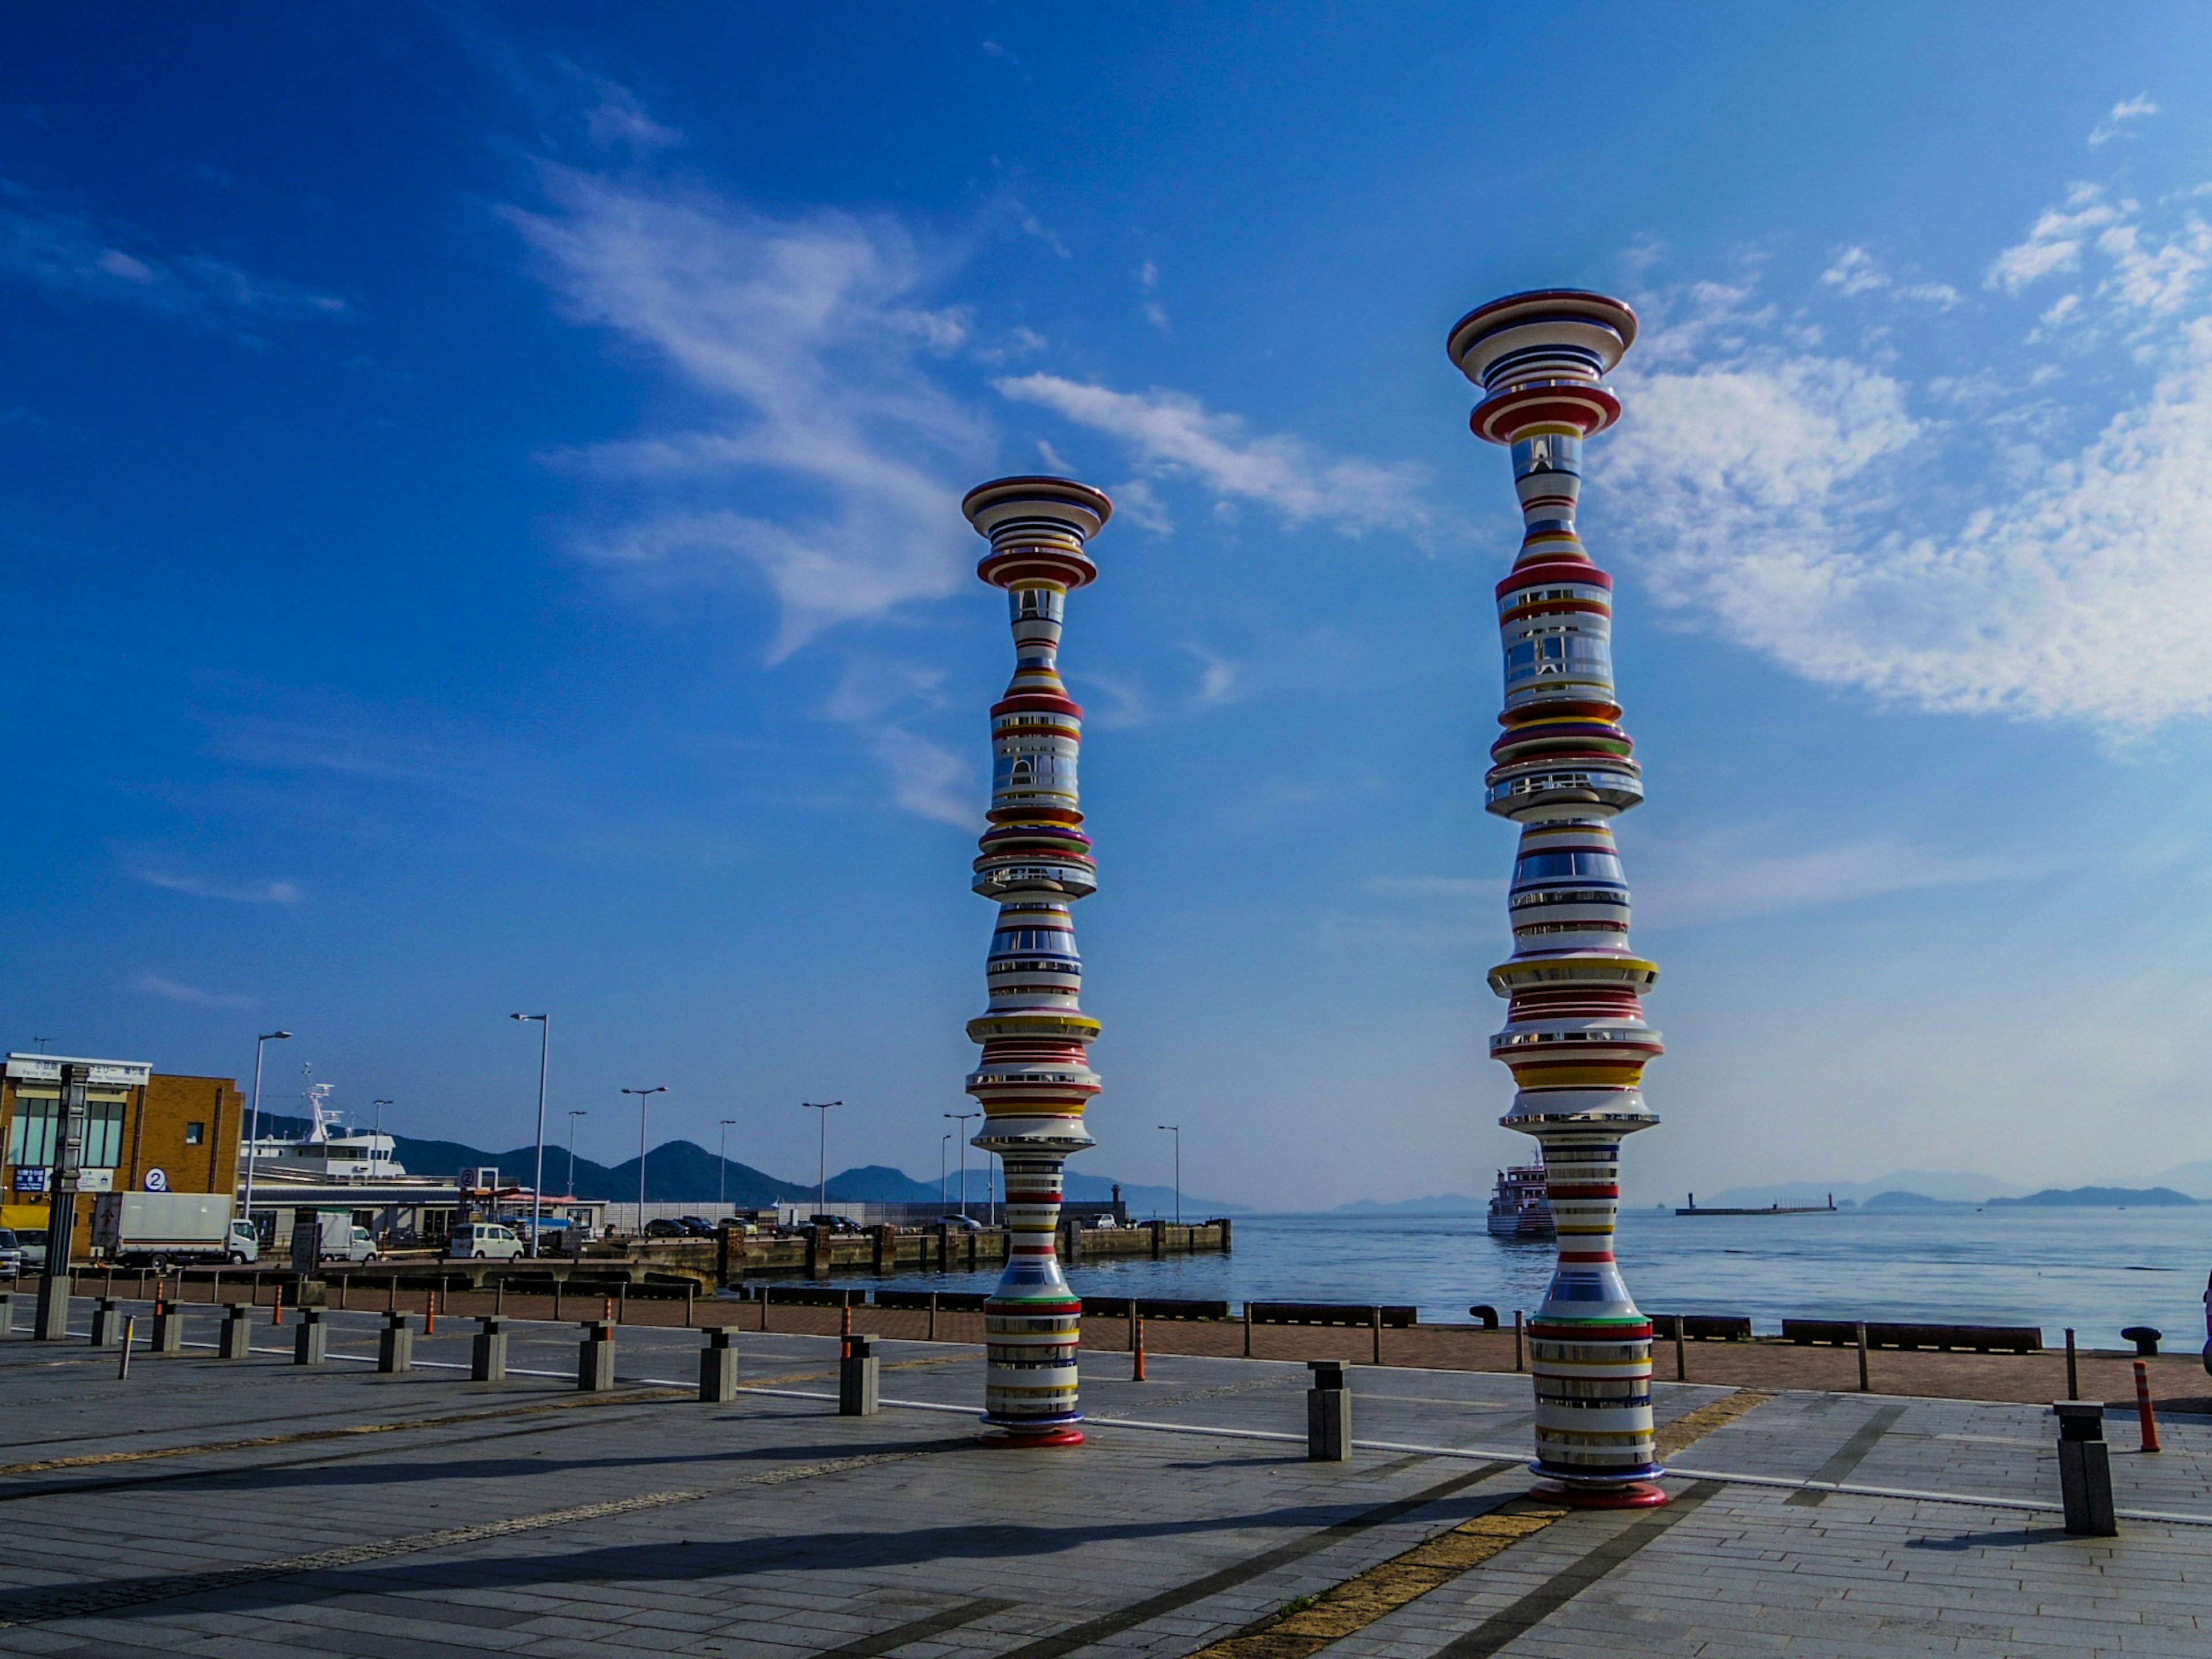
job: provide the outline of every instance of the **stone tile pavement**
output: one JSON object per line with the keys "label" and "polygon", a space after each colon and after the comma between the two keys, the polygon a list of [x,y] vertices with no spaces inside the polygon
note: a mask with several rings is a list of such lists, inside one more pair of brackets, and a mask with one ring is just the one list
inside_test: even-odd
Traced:
{"label": "stone tile pavement", "polygon": [[[112,1350],[0,1340],[0,1653],[396,1654],[860,1656],[1188,1655],[1526,1491],[1527,1379],[1474,1372],[1356,1369],[1354,1462],[1316,1466],[1303,1461],[1303,1364],[1158,1355],[1146,1384],[1128,1382],[1126,1356],[1085,1356],[1091,1443],[1068,1453],[1008,1454],[975,1440],[981,1354],[950,1345],[883,1343],[884,1413],[866,1419],[834,1414],[834,1340],[781,1333],[739,1338],[748,1394],[725,1407],[686,1399],[700,1339],[684,1330],[623,1328],[614,1395],[574,1393],[575,1328],[515,1324],[506,1384],[467,1382],[468,1320],[445,1319],[404,1376],[373,1371],[375,1316],[337,1315],[325,1368],[292,1367],[289,1329],[256,1328],[261,1352],[242,1362],[139,1355],[122,1381]],[[2119,1504],[2208,1522],[2130,1521],[2118,1540],[2067,1539],[2045,1510],[2057,1496],[2050,1418],[2031,1407],[1791,1392],[1762,1403],[1688,1447],[1670,1508],[1645,1515],[1573,1513],[1325,1649],[1329,1655],[1650,1654],[2212,1653],[2212,1421],[2167,1421],[2162,1455],[2136,1453],[2130,1420],[2111,1426]],[[1730,1396],[1728,1388],[1664,1385],[1662,1420]],[[213,1343],[212,1312],[191,1333]]]}

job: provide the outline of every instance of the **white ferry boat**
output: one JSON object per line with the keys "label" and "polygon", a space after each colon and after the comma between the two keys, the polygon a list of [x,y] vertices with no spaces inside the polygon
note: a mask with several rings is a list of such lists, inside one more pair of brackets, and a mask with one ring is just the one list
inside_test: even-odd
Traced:
{"label": "white ferry boat", "polygon": [[1548,1240],[1555,1236],[1548,1200],[1545,1170],[1540,1165],[1515,1166],[1498,1172],[1496,1185],[1487,1212],[1487,1231],[1496,1237]]}

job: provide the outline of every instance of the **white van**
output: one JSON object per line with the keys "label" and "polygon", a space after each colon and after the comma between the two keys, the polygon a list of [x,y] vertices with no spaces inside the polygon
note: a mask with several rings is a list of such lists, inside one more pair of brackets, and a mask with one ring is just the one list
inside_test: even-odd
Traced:
{"label": "white van", "polygon": [[524,1243],[510,1228],[495,1224],[474,1223],[455,1229],[449,1240],[447,1253],[449,1257],[508,1260],[518,1258],[524,1254]]}

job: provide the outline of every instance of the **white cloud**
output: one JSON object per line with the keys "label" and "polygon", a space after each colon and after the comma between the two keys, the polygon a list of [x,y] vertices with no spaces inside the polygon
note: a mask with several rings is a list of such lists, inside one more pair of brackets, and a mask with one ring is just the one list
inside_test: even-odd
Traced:
{"label": "white cloud", "polygon": [[2087,141],[2090,149],[2099,148],[2118,137],[2127,136],[2126,124],[2158,113],[2159,106],[2147,94],[2140,94],[2117,103],[2109,114],[2093,129]]}
{"label": "white cloud", "polygon": [[957,479],[980,477],[994,447],[987,424],[923,374],[921,360],[957,349],[970,333],[964,313],[918,304],[927,267],[911,236],[892,222],[831,212],[773,220],[698,190],[548,167],[546,209],[511,214],[540,258],[542,272],[572,318],[610,329],[652,353],[727,413],[713,426],[585,452],[590,466],[641,487],[647,506],[582,538],[585,555],[645,583],[678,589],[769,584],[782,612],[770,658],[780,659],[828,628],[955,590],[970,532],[959,514]]}
{"label": "white cloud", "polygon": [[1822,283],[1837,288],[1845,296],[1889,288],[1890,278],[1864,247],[1854,246],[1841,249],[1828,269],[1822,273]]}
{"label": "white cloud", "polygon": [[1182,647],[1198,659],[1201,667],[1195,700],[1200,707],[1217,706],[1237,701],[1243,694],[1238,665],[1195,643],[1185,642]]}
{"label": "white cloud", "polygon": [[2212,712],[2212,633],[2177,622],[2212,607],[2212,323],[2203,289],[2212,243],[2193,216],[2163,230],[2143,222],[2139,208],[2081,185],[1992,267],[1991,285],[2014,290],[2060,263],[2084,266],[2089,288],[2050,308],[2031,341],[2063,325],[2075,338],[2106,331],[2133,343],[2152,372],[2103,411],[2054,405],[2048,363],[2009,376],[2022,391],[1950,402],[1943,421],[1914,413],[1953,383],[1917,386],[1887,367],[1790,349],[1746,318],[1747,297],[1735,289],[1689,296],[1681,324],[1692,343],[1655,351],[1659,371],[1622,377],[1631,415],[1597,449],[1594,513],[1620,514],[1612,538],[1638,559],[1662,601],[1816,681],[1929,709],[2081,720],[2117,733]]}
{"label": "white cloud", "polygon": [[153,251],[139,238],[82,214],[48,207],[21,185],[0,178],[0,272],[71,297],[160,312],[239,333],[246,319],[344,318],[351,309],[343,298],[253,273],[231,262],[199,253],[166,254]]}
{"label": "white cloud", "polygon": [[133,981],[134,988],[143,993],[179,1003],[205,1007],[244,1010],[256,1006],[255,1000],[240,994],[211,992],[150,973],[143,973]]}
{"label": "white cloud", "polygon": [[1421,493],[1423,477],[1415,466],[1330,456],[1304,439],[1290,434],[1253,435],[1240,416],[1209,411],[1196,397],[1165,388],[1130,394],[1047,374],[997,379],[993,384],[1006,398],[1048,408],[1071,422],[1121,440],[1154,475],[1191,475],[1214,492],[1223,506],[1241,499],[1261,502],[1292,526],[1318,520],[1349,534],[1388,528],[1424,530],[1431,516]]}
{"label": "white cloud", "polygon": [[301,902],[304,896],[299,884],[286,879],[235,883],[139,866],[126,872],[133,880],[167,890],[191,896],[244,903],[272,903],[292,907]]}

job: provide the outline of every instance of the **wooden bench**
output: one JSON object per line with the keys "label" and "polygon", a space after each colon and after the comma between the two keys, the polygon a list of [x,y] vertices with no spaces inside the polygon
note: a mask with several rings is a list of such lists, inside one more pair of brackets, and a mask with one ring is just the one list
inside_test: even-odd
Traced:
{"label": "wooden bench", "polygon": [[[1372,1328],[1378,1310],[1375,1305],[1325,1303],[1248,1302],[1244,1306],[1253,1324]],[[1407,1328],[1418,1323],[1417,1308],[1408,1305],[1384,1305],[1380,1308],[1381,1322],[1385,1328]]]}
{"label": "wooden bench", "polygon": [[987,1299],[986,1293],[941,1291],[936,1292],[880,1289],[874,1293],[874,1304],[878,1308],[916,1310],[926,1310],[933,1304],[939,1310],[972,1312],[981,1311]]}
{"label": "wooden bench", "polygon": [[1676,1337],[1679,1324],[1681,1336],[1691,1340],[1749,1341],[1753,1338],[1750,1317],[1739,1316],[1683,1316],[1653,1314],[1649,1316],[1657,1339],[1671,1340]]}
{"label": "wooden bench", "polygon": [[[1984,1353],[1997,1351],[2027,1353],[2043,1351],[2039,1328],[1869,1322],[1865,1326],[1868,1346],[1912,1350],[1930,1348],[1943,1352],[1964,1348]],[[1800,1345],[1820,1344],[1856,1346],[1856,1324],[1843,1320],[1784,1320],[1782,1328],[1783,1339]]]}
{"label": "wooden bench", "polygon": [[1230,1316],[1227,1300],[1112,1297],[1085,1297],[1082,1298],[1083,1312],[1087,1316],[1130,1317],[1175,1320],[1225,1320]]}

